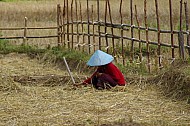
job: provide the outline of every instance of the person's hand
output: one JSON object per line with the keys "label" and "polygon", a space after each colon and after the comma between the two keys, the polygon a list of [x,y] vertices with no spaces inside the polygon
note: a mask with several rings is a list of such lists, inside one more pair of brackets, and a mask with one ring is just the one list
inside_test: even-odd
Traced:
{"label": "person's hand", "polygon": [[84,82],[81,82],[73,84],[74,87],[78,87],[87,86],[88,84]]}
{"label": "person's hand", "polygon": [[103,74],[98,72],[97,72],[96,76],[99,77]]}
{"label": "person's hand", "polygon": [[81,82],[79,83],[72,84],[74,85],[72,86],[78,87],[83,85],[83,83]]}

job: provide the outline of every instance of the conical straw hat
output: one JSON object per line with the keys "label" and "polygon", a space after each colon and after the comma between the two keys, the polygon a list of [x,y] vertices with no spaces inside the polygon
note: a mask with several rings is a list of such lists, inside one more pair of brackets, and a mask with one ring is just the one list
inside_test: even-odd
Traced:
{"label": "conical straw hat", "polygon": [[100,66],[105,65],[113,61],[114,60],[113,56],[104,52],[100,50],[96,50],[87,63],[87,65],[92,66]]}

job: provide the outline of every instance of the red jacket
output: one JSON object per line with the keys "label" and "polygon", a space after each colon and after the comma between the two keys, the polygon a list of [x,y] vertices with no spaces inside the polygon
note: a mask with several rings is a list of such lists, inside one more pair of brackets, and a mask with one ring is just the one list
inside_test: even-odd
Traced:
{"label": "red jacket", "polygon": [[94,75],[96,75],[97,72],[104,73],[110,75],[115,82],[117,82],[118,85],[123,86],[126,84],[124,77],[120,70],[112,63],[109,63],[109,64],[99,67],[98,68],[96,71],[91,77],[84,81],[84,83],[88,83],[89,85],[91,82],[91,80]]}

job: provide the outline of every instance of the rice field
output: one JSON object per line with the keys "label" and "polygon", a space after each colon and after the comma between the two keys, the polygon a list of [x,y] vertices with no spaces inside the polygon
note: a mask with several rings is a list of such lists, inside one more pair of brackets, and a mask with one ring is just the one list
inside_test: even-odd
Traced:
{"label": "rice field", "polygon": [[[119,123],[122,124],[131,124],[135,126],[173,126],[177,125],[190,126],[190,106],[184,101],[177,101],[164,97],[155,86],[144,83],[138,83],[134,81],[129,81],[127,86],[123,89],[117,87],[113,89],[101,91],[94,90],[91,86],[76,88],[73,87],[71,81],[67,80],[68,81],[57,82],[51,83],[49,75],[58,76],[64,76],[69,74],[65,70],[61,69],[55,65],[44,63],[39,60],[30,58],[24,54],[17,54],[13,53],[6,55],[1,55],[0,62],[1,63],[0,70],[1,77],[0,92],[0,125],[19,125],[17,126],[26,125],[52,125],[69,126],[78,125],[93,126],[98,125]],[[18,75],[22,80],[22,76],[26,76],[30,77],[35,76],[47,76],[46,80],[32,83],[29,78],[25,80],[25,82],[20,83],[13,78]],[[44,83],[49,83],[49,85],[43,86]],[[84,77],[88,75],[80,75]],[[74,74],[75,78],[76,74]]]}
{"label": "rice field", "polygon": [[[190,126],[190,106],[186,100],[177,100],[165,96],[156,84],[151,84],[146,81],[141,81],[142,75],[138,75],[134,76],[129,73],[125,77],[132,76],[125,88],[117,87],[110,90],[98,91],[90,86],[77,88],[72,86],[72,83],[65,68],[52,63],[45,62],[41,59],[31,58],[24,54],[11,53],[6,55],[0,55],[0,125],[5,126],[9,126],[16,125],[21,126],[25,125],[34,126],[34,125],[39,126],[43,125],[46,126],[52,125],[59,126],[110,126],[119,125],[146,126]],[[24,25],[24,17],[28,17],[28,26],[56,26],[56,7],[58,3],[63,4],[63,0],[56,0],[54,1],[32,1],[0,2],[0,27],[20,27]],[[159,0],[161,16],[161,27],[169,29],[168,23],[168,2],[164,0]],[[179,0],[173,0],[174,18],[174,23],[176,28],[178,27],[179,5]],[[153,1],[148,0],[148,17],[151,21],[155,21],[154,15],[155,11]],[[137,4],[142,25],[143,23],[143,0],[134,0],[134,4]],[[129,0],[124,1],[123,13],[126,17],[124,22],[129,22]],[[118,12],[119,10],[118,6],[113,6],[112,9],[113,18],[115,22],[119,22]],[[74,72],[74,77],[79,81],[81,81],[89,75],[84,73],[80,73]],[[38,42],[35,40],[31,41],[40,45],[40,41],[52,44],[54,44],[55,40],[47,40],[43,39]],[[111,5],[119,5],[118,0],[111,0]],[[158,83],[161,83],[162,76],[158,79]],[[104,8],[103,0],[100,8]],[[9,31],[0,34],[7,35]],[[23,33],[11,33],[13,35],[21,34]],[[52,31],[47,31],[48,34],[52,34]],[[32,34],[40,34],[39,32],[31,33]],[[85,17],[85,6],[83,12]],[[155,26],[155,22],[150,25]],[[187,72],[189,67],[185,67]],[[86,1],[81,0],[82,4]],[[95,1],[90,1],[90,3],[97,2]],[[103,18],[104,13],[100,14]],[[19,41],[13,41],[16,43]]]}

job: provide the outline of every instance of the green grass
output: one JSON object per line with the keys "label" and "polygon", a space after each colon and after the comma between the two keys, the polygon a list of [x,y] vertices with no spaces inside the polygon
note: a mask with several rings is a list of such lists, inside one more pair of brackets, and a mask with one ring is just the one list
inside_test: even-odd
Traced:
{"label": "green grass", "polygon": [[71,50],[61,47],[53,47],[49,49],[41,49],[37,47],[25,44],[17,45],[10,44],[8,40],[0,40],[0,52],[1,54],[16,53],[17,53],[36,54],[34,55],[39,54],[46,55],[46,59],[52,59],[54,57],[55,60],[62,60],[63,58],[64,57],[70,60],[81,61],[85,61],[85,62],[89,59],[89,55],[87,53],[81,52],[75,50]]}
{"label": "green grass", "polygon": [[89,55],[87,53],[78,51],[72,49],[68,49],[60,47],[54,47],[49,51],[53,53],[52,54],[56,55],[58,57],[56,58],[63,59],[61,58],[66,57],[68,59],[75,59],[77,61],[83,60],[81,61],[87,61],[89,59]]}
{"label": "green grass", "polygon": [[28,45],[23,44],[19,45],[14,45],[10,44],[8,40],[0,40],[0,53],[3,54],[7,54],[12,52],[23,53],[29,53],[31,52],[40,53],[45,51],[43,49],[39,49],[36,47],[35,47]]}

